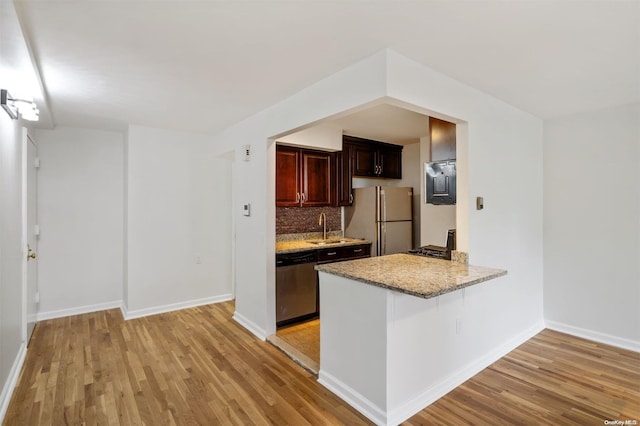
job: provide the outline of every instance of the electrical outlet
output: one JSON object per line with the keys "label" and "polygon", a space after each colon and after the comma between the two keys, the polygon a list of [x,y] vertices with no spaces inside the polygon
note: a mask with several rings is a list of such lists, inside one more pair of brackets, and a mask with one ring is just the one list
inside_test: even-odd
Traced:
{"label": "electrical outlet", "polygon": [[200,255],[195,255],[194,258],[195,264],[201,264],[202,262],[202,260]]}

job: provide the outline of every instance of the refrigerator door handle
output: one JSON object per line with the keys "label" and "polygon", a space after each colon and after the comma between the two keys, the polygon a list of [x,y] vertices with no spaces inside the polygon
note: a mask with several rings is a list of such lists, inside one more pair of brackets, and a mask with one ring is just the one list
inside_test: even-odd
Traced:
{"label": "refrigerator door handle", "polygon": [[383,222],[386,222],[387,220],[387,216],[386,195],[383,189],[381,192],[383,212]]}
{"label": "refrigerator door handle", "polygon": [[386,224],[384,221],[382,224],[382,251],[381,255],[385,255],[386,253],[386,239],[387,241],[386,234]]}

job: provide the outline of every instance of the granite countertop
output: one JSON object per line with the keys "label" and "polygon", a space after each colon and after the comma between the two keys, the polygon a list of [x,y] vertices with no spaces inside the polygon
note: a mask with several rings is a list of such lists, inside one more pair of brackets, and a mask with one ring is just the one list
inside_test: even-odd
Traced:
{"label": "granite countertop", "polygon": [[444,260],[406,254],[395,254],[391,255],[320,265],[315,266],[316,270],[404,293],[424,298],[430,298],[486,281],[495,278],[506,275],[506,270],[475,266]]}
{"label": "granite countertop", "polygon": [[300,240],[280,241],[276,241],[276,254],[286,253],[290,253],[327,248],[331,248],[348,246],[366,244],[371,244],[371,241],[361,239],[334,237],[330,237],[325,241],[340,241],[335,243],[325,244],[314,244],[314,242],[323,242],[322,238]]}

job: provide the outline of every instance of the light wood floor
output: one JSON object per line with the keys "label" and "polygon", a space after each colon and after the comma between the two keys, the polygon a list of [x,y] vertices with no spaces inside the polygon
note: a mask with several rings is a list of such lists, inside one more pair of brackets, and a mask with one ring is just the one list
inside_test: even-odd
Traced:
{"label": "light wood floor", "polygon": [[[41,322],[36,327],[22,372],[3,425],[136,424],[158,425],[269,424],[281,425],[328,424],[371,424],[366,419],[317,383],[314,376],[305,371],[268,343],[260,341],[230,319],[234,303],[228,302],[123,322],[119,310],[112,310]],[[510,424],[603,424],[605,420],[640,420],[640,354],[613,348],[546,330],[409,420],[406,425]]]}
{"label": "light wood floor", "polygon": [[308,357],[316,363],[320,364],[320,320],[318,319],[313,320],[283,328],[277,330],[276,335],[284,341],[295,348],[303,354]]}

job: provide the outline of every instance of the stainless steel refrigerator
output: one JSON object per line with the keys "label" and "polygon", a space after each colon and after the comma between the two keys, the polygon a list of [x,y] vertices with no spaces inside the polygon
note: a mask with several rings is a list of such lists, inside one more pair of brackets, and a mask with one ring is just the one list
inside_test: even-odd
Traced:
{"label": "stainless steel refrigerator", "polygon": [[354,238],[364,238],[372,241],[372,256],[379,256],[396,253],[405,252],[413,248],[413,229],[412,200],[413,192],[411,187],[386,187],[379,186],[354,189],[354,200],[353,205],[345,208],[345,235]]}

